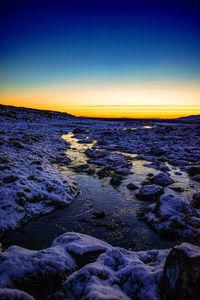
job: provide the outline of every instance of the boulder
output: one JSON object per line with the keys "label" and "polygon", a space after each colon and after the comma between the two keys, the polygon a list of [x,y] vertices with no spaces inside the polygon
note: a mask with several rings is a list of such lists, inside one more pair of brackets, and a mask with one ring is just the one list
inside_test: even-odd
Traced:
{"label": "boulder", "polygon": [[110,180],[110,184],[113,186],[119,186],[121,184],[122,180],[122,178],[115,175],[113,175]]}
{"label": "boulder", "polygon": [[166,260],[164,267],[162,284],[162,288],[163,298],[167,300],[195,300],[199,299],[200,293],[200,247],[192,245],[193,244],[184,243],[180,245],[173,248],[169,254]]}
{"label": "boulder", "polygon": [[197,209],[200,209],[200,191],[199,191],[195,193],[194,192],[192,202],[192,206]]}
{"label": "boulder", "polygon": [[169,175],[165,173],[160,173],[158,174],[151,179],[152,182],[159,185],[163,187],[165,187],[173,183],[174,183],[173,179],[171,179]]}
{"label": "boulder", "polygon": [[129,183],[128,185],[127,183],[127,188],[132,191],[138,189],[138,187],[133,183]]}
{"label": "boulder", "polygon": [[187,171],[190,176],[194,176],[198,174],[200,174],[200,165],[192,165],[194,166],[189,166],[187,169]]}
{"label": "boulder", "polygon": [[163,193],[164,195],[164,189],[157,185],[154,184],[150,185],[145,185],[140,189],[139,193],[136,194],[136,197],[142,200],[151,200],[149,201],[157,200]]}

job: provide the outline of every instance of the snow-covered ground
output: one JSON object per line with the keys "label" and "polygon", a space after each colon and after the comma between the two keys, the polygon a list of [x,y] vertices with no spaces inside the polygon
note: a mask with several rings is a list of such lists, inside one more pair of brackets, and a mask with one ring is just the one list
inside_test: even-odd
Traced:
{"label": "snow-covered ground", "polygon": [[[57,238],[49,248],[37,251],[29,250],[16,246],[12,246],[0,253],[0,299],[55,299],[160,299],[170,296],[166,299],[178,299],[175,294],[168,296],[165,287],[172,286],[168,273],[172,272],[172,277],[179,290],[181,271],[176,275],[179,265],[174,272],[170,264],[169,253],[185,256],[190,269],[190,259],[199,265],[200,225],[200,124],[184,122],[186,121],[162,123],[146,121],[121,121],[81,119],[65,114],[1,106],[0,111],[0,233],[4,233],[10,229],[16,229],[36,216],[43,215],[71,203],[79,192],[79,188],[70,173],[86,173],[99,181],[99,185],[111,185],[116,192],[129,200],[129,208],[137,203],[143,203],[138,218],[146,222],[156,232],[165,237],[182,241],[188,241],[196,245],[184,244],[176,250],[152,250],[135,252],[112,246],[105,242],[90,236],[76,233],[67,233]],[[105,226],[112,218],[113,206],[106,212],[99,202],[97,211],[90,206],[85,213],[80,207],[80,215],[78,209],[75,220],[79,222],[86,221],[94,226]],[[194,295],[186,289],[186,299],[195,299]],[[120,212],[114,225],[123,223]],[[194,292],[199,277],[194,278]],[[166,257],[169,264],[165,265]]]}
{"label": "snow-covered ground", "polygon": [[51,115],[20,110],[10,109],[1,109],[0,134],[0,146],[1,150],[0,161],[0,183],[1,187],[0,200],[0,231],[7,229],[18,227],[35,216],[49,212],[56,208],[69,204],[77,193],[77,188],[70,180],[59,171],[58,165],[63,164],[67,164],[68,160],[64,153],[66,146],[66,142],[60,138],[63,126],[67,127],[74,120],[69,116],[56,119],[56,115]]}
{"label": "snow-covered ground", "polygon": [[[185,243],[172,250],[173,255],[169,254],[171,249],[163,250],[154,250],[135,252],[128,251],[121,248],[113,247],[106,243],[93,237],[71,232],[63,235],[54,240],[50,248],[37,251],[33,251],[15,246],[11,247],[1,254],[0,267],[0,295],[1,299],[32,299],[31,295],[36,299],[74,299],[103,300],[140,299],[161,300],[163,295],[169,293],[164,289],[167,285],[173,288],[181,282],[181,272],[183,272],[186,280],[185,287],[185,298],[191,295],[191,288],[193,294],[197,295],[198,290],[196,285],[187,277],[192,270],[189,265],[188,259],[191,263],[192,268],[194,258],[199,261],[200,255],[200,248]],[[198,268],[197,272],[190,278],[198,280],[200,272]],[[166,260],[176,262],[176,270],[173,271],[173,263],[166,263]],[[184,270],[183,265],[177,261],[185,262],[187,269]],[[176,290],[172,294],[174,297],[181,292]],[[165,281],[165,286],[162,288],[162,281]],[[169,277],[170,271],[173,277]],[[27,292],[30,296],[23,294]],[[182,256],[186,256],[185,260]]]}

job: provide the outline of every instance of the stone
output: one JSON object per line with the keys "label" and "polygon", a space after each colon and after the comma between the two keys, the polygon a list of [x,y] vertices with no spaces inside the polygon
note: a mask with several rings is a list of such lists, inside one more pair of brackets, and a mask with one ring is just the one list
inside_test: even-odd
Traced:
{"label": "stone", "polygon": [[18,180],[20,178],[17,176],[13,175],[9,175],[3,178],[3,183],[12,183]]}
{"label": "stone", "polygon": [[173,179],[171,179],[169,175],[164,173],[160,173],[158,174],[151,179],[152,182],[159,185],[163,187],[165,187],[173,183],[174,183]]}
{"label": "stone", "polygon": [[192,206],[197,209],[200,209],[200,191],[199,191],[195,193],[194,192],[192,202]]}
{"label": "stone", "polygon": [[112,176],[110,180],[110,184],[113,186],[119,186],[121,183],[122,179],[120,177],[116,176]]}
{"label": "stone", "polygon": [[190,176],[194,176],[200,174],[200,165],[192,165],[194,166],[189,166],[187,169],[187,171]]}
{"label": "stone", "polygon": [[142,200],[147,200],[152,201],[157,200],[163,193],[164,195],[164,189],[157,185],[154,184],[150,185],[145,185],[140,189],[139,193],[136,194],[136,197]]}
{"label": "stone", "polygon": [[128,185],[127,183],[127,188],[132,191],[138,189],[138,187],[133,183],[129,183]]}
{"label": "stone", "polygon": [[162,283],[162,289],[163,299],[170,300],[195,300],[199,299],[200,293],[200,247],[187,243],[182,243],[182,244],[173,248],[169,254],[166,260],[164,267]]}

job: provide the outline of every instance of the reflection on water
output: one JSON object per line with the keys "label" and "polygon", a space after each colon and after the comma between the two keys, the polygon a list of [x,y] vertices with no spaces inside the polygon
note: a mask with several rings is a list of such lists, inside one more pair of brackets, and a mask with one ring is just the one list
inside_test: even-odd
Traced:
{"label": "reflection on water", "polygon": [[[139,220],[137,213],[149,203],[136,199],[134,192],[127,189],[127,183],[133,183],[138,186],[141,186],[141,182],[144,181],[149,173],[157,174],[161,171],[146,166],[149,162],[137,158],[137,154],[132,154],[120,152],[116,152],[128,157],[132,162],[132,168],[133,174],[126,176],[121,185],[117,188],[113,188],[109,183],[109,178],[100,179],[96,176],[93,176],[83,173],[76,174],[70,167],[87,163],[87,158],[84,152],[95,145],[96,141],[89,143],[80,143],[80,139],[74,136],[72,132],[62,136],[71,146],[66,150],[66,154],[71,160],[71,165],[62,168],[62,172],[71,177],[78,183],[81,193],[72,204],[65,208],[60,209],[26,224],[21,230],[8,233],[3,242],[4,247],[15,244],[32,249],[41,249],[50,245],[53,239],[67,231],[75,231],[91,235],[106,241],[113,245],[123,247],[127,249],[137,250],[157,248],[167,248],[172,246],[178,242],[161,239],[146,223]],[[176,174],[179,169],[166,164],[170,170],[169,172],[174,181],[185,188],[184,196],[191,195],[198,187],[196,183],[191,182],[187,174],[181,171],[181,176]],[[169,193],[178,194],[168,187],[164,190]],[[97,217],[98,213],[104,217]],[[94,164],[92,168],[98,168]]]}

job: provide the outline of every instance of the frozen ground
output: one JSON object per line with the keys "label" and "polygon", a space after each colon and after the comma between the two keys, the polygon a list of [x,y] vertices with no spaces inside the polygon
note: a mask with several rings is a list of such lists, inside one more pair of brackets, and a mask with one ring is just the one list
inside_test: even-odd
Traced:
{"label": "frozen ground", "polygon": [[[184,299],[195,299],[198,293],[197,282],[192,282],[192,280],[199,280],[200,273],[199,268],[200,248],[185,243],[172,250],[154,250],[135,252],[128,251],[121,248],[113,247],[102,241],[89,236],[71,232],[63,235],[54,240],[50,248],[37,251],[32,251],[16,246],[12,246],[1,254],[0,267],[0,296],[5,295],[0,299],[33,299],[32,296],[36,299],[93,299],[100,300],[139,299],[143,300],[148,299],[158,300],[166,296],[169,292],[166,288],[168,287],[172,289],[170,292],[173,298],[166,299],[176,299],[175,297],[181,294],[180,290],[173,289],[177,286],[182,284],[182,279],[181,274],[184,273],[185,284],[182,288],[184,293]],[[188,277],[192,271],[195,261],[197,270],[190,278]],[[182,267],[185,262],[185,269]],[[25,291],[29,295],[24,294]]]}
{"label": "frozen ground", "polygon": [[[1,109],[0,134],[0,146],[1,150],[0,161],[0,181],[1,185],[0,202],[0,231],[18,227],[35,216],[49,212],[56,208],[69,204],[77,193],[77,189],[71,181],[59,171],[55,163],[62,164],[68,163],[68,160],[64,153],[66,144],[60,137],[62,131],[63,117],[56,119],[56,115],[40,114],[34,114],[34,111],[13,110],[5,108]],[[71,116],[66,116],[67,123],[71,123]]]}
{"label": "frozen ground", "polygon": [[[184,241],[200,246],[200,127],[198,118],[184,119],[174,122],[126,121],[80,119],[66,114],[13,108],[1,106],[0,111],[0,171],[0,230],[2,237],[3,251],[0,258],[0,299],[47,299],[88,299],[161,299],[166,291],[162,286],[162,281],[168,287],[171,283],[162,268],[170,250],[149,250],[167,248]],[[187,263],[194,258],[199,262],[199,248],[185,243],[176,253],[183,251],[187,258]],[[66,232],[74,230],[100,238],[100,240],[84,235]],[[28,250],[12,244],[26,246],[30,249],[47,249],[39,250]],[[173,293],[168,299],[179,299]],[[150,249],[145,251],[136,252],[129,250]],[[195,299],[191,293],[186,299]],[[32,219],[48,213],[48,216]],[[52,240],[64,233],[51,244]],[[125,248],[114,247],[107,243]],[[194,284],[200,279],[194,278]],[[172,267],[167,265],[164,270]]]}

